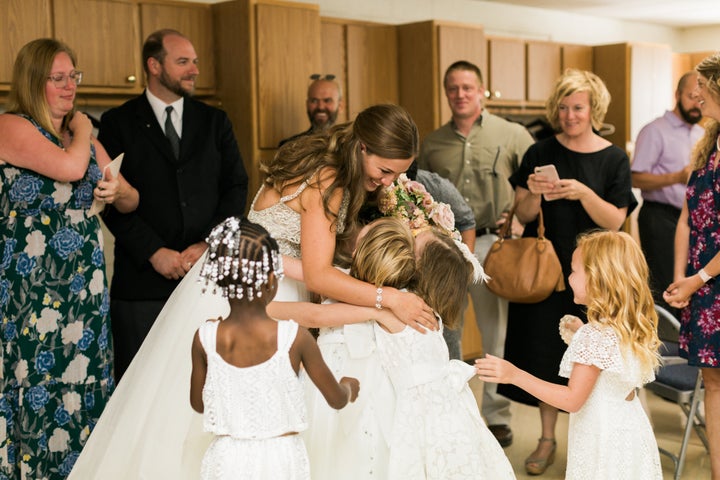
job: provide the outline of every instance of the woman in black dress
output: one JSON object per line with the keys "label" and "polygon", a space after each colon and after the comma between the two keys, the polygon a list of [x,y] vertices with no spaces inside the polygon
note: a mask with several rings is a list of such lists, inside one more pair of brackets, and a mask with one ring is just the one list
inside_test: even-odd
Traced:
{"label": "woman in black dress", "polygon": [[[590,72],[568,69],[557,81],[553,92],[546,105],[548,118],[558,134],[540,141],[528,149],[518,170],[510,179],[515,188],[518,220],[526,224],[524,237],[537,236],[538,214],[542,208],[546,236],[553,244],[560,260],[567,286],[572,254],[578,234],[596,228],[619,230],[637,202],[631,191],[630,163],[627,154],[598,134],[610,102],[610,95],[602,80]],[[581,307],[574,304],[572,291],[568,288],[538,303],[530,304],[510,303],[507,335],[505,347],[505,358],[519,367],[546,381],[566,384],[567,380],[558,376],[559,364],[566,347],[558,332],[559,319],[568,313],[585,319]],[[542,430],[538,446],[524,462],[529,474],[542,474],[553,461],[556,447],[555,432],[558,410],[539,401],[525,392],[511,385],[499,385],[498,392],[518,402],[539,406]],[[542,165],[554,165],[561,180],[552,180],[545,174],[534,174],[535,168]]]}

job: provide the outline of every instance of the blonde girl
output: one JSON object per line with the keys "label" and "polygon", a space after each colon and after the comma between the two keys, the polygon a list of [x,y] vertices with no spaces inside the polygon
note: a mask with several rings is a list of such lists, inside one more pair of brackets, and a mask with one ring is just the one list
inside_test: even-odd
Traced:
{"label": "blonde girl", "polygon": [[578,327],[561,362],[559,375],[570,379],[567,386],[541,380],[502,359],[488,355],[483,359],[476,360],[476,371],[483,381],[513,384],[552,406],[570,412],[570,420],[566,479],[606,479],[661,480],[662,476],[657,446],[652,428],[636,394],[638,388],[654,379],[654,371],[658,365],[657,316],[648,283],[648,267],[639,245],[626,232],[596,231],[579,238],[572,257],[569,283],[572,288],[575,303],[586,306],[588,323]]}

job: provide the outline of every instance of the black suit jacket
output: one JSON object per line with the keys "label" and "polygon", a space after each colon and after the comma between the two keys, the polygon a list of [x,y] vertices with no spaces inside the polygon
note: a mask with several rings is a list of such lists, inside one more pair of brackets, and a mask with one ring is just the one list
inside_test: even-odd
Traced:
{"label": "black suit jacket", "polygon": [[170,144],[156,118],[144,93],[119,107],[107,111],[102,117],[98,137],[112,158],[125,152],[121,171],[126,180],[139,191],[140,200],[137,210],[128,214],[122,214],[110,206],[105,211],[104,220],[115,237],[115,258],[111,292],[112,298],[126,300],[163,300],[168,298],[179,281],[167,280],[155,271],[148,258],[161,247],[182,251],[188,246],[204,239],[213,227],[229,216],[243,215],[247,193],[248,179],[228,117],[220,110],[193,99],[185,99],[179,159],[175,159]]}

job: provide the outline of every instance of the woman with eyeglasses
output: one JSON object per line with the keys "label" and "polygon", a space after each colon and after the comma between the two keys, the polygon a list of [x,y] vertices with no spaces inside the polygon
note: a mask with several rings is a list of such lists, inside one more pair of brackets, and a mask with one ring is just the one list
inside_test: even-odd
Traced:
{"label": "woman with eyeglasses", "polygon": [[102,170],[111,162],[103,147],[93,138],[90,118],[74,109],[75,94],[83,73],[77,70],[75,55],[68,46],[54,39],[37,39],[25,45],[18,54],[14,66],[11,89],[5,113],[0,116],[0,304],[2,351],[0,414],[0,478],[29,478],[66,479],[90,432],[97,421],[113,389],[109,304],[103,250],[103,239],[98,218],[88,213],[94,200],[129,212],[138,206],[138,192],[122,179]]}

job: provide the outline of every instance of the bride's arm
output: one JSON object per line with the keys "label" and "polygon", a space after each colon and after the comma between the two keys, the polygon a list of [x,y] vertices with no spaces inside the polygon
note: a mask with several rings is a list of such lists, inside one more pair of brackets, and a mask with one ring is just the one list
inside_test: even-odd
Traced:
{"label": "bride's arm", "polygon": [[[333,260],[335,248],[335,230],[325,213],[322,200],[322,191],[316,188],[308,188],[302,193],[301,230],[302,269],[308,290],[338,301],[355,305],[370,307],[375,307],[378,294],[374,285],[356,279],[340,271],[333,266]],[[389,308],[403,323],[416,327],[417,323],[436,330],[436,321],[431,308],[417,295],[388,287],[382,287],[382,308]],[[343,193],[339,190],[333,193],[330,206],[333,211],[339,211]],[[321,181],[323,189],[332,182],[332,178],[328,176]]]}
{"label": "bride's arm", "polygon": [[[390,310],[378,310],[373,307],[366,307],[342,303],[324,304],[318,304],[307,302],[287,302],[273,301],[266,308],[267,314],[276,319],[285,320],[291,319],[307,328],[314,328],[340,326],[348,324],[360,323],[370,320],[374,320],[383,325],[390,331],[400,330],[405,326]],[[424,329],[418,325],[411,326],[424,334]]]}

